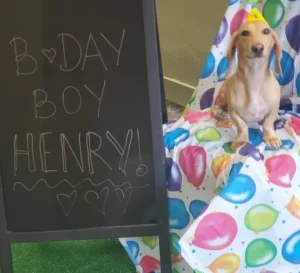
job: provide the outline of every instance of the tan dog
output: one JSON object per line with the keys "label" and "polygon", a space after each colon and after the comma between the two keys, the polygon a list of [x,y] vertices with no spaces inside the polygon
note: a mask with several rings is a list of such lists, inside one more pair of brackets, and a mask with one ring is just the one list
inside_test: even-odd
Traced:
{"label": "tan dog", "polygon": [[231,64],[234,61],[236,49],[238,52],[238,60],[237,69],[235,73],[225,81],[220,90],[220,108],[229,113],[233,122],[237,128],[237,137],[233,142],[231,148],[235,150],[246,142],[248,142],[248,130],[247,123],[263,121],[263,139],[266,145],[277,148],[281,146],[281,142],[274,130],[273,125],[278,116],[279,105],[280,101],[280,86],[269,67],[271,51],[274,47],[276,56],[276,72],[281,75],[282,73],[280,62],[282,55],[280,44],[275,32],[270,27],[266,22],[250,22],[244,24],[232,37],[228,52],[228,58]]}

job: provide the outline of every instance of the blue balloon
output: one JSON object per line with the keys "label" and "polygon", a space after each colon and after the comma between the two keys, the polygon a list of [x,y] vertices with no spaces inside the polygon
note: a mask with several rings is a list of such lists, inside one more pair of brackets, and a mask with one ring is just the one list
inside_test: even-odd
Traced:
{"label": "blue balloon", "polygon": [[300,73],[299,73],[296,78],[296,82],[295,83],[297,92],[297,96],[300,97]]}
{"label": "blue balloon", "polygon": [[[282,58],[280,62],[281,64],[282,72],[282,76],[278,75],[275,74],[278,81],[280,85],[286,85],[291,82],[294,78],[295,70],[294,64],[294,60],[286,51],[282,50]],[[271,57],[272,67],[273,67],[276,58],[274,52],[273,52]]]}
{"label": "blue balloon", "polygon": [[194,200],[190,203],[189,208],[189,210],[193,217],[195,219],[201,215],[206,209],[208,206],[208,204],[200,200]]}
{"label": "blue balloon", "polygon": [[213,71],[215,67],[215,58],[211,52],[210,52],[207,58],[203,69],[200,77],[202,79],[206,78],[211,75],[211,74]]}
{"label": "blue balloon", "polygon": [[218,81],[221,82],[219,81],[224,81],[226,77],[228,68],[229,66],[229,61],[227,57],[224,57],[220,62],[217,69]]}
{"label": "blue balloon", "polygon": [[189,131],[183,128],[180,127],[170,132],[166,133],[164,137],[163,136],[164,145],[168,150],[172,150],[177,144],[184,141],[189,137],[190,133]]}
{"label": "blue balloon", "polygon": [[[281,140],[282,144],[280,148],[283,149],[288,150],[293,149],[293,148],[295,144],[292,140],[286,139],[288,140]],[[265,149],[265,151],[274,151],[278,150],[277,148],[273,148],[273,147],[266,146]]]}
{"label": "blue balloon", "polygon": [[140,249],[139,244],[135,241],[127,241],[127,243],[128,249],[125,248],[128,254],[134,262],[135,261],[138,256]]}
{"label": "blue balloon", "polygon": [[179,243],[177,241],[174,245],[178,252],[181,253],[181,247]]}
{"label": "blue balloon", "polygon": [[261,130],[259,129],[254,128],[250,128],[248,129],[249,141],[250,141],[252,145],[256,146],[262,143],[263,141],[262,136],[263,138],[263,134]]}
{"label": "blue balloon", "polygon": [[234,4],[240,0],[229,0],[229,6],[233,5]]}
{"label": "blue balloon", "polygon": [[287,238],[282,247],[282,257],[287,261],[290,263],[295,264],[300,264],[300,230],[298,230],[298,231],[292,234],[291,236]]}
{"label": "blue balloon", "polygon": [[183,229],[187,227],[190,221],[190,217],[188,212],[187,211],[184,203],[182,200],[175,198],[169,198],[168,202],[169,212],[169,224],[171,229],[179,229],[179,230]]}
{"label": "blue balloon", "polygon": [[238,162],[238,163],[233,164],[231,169],[230,172],[228,182],[228,184],[234,181],[239,173],[243,165],[243,163],[242,162]]}
{"label": "blue balloon", "polygon": [[179,191],[181,190],[182,182],[182,177],[179,166],[178,165],[176,162],[174,162],[172,158],[166,158],[165,162],[167,163],[165,164],[166,170],[166,176],[168,184],[168,190],[171,191]]}
{"label": "blue balloon", "polygon": [[220,197],[229,202],[235,204],[242,204],[247,202],[255,195],[256,189],[256,185],[252,178],[247,175],[243,174],[238,174],[234,180],[227,184],[227,185],[219,194]]}

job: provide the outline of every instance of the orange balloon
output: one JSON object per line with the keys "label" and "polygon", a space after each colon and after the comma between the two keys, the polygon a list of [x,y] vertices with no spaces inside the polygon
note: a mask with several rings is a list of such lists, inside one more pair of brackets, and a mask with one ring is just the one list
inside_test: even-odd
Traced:
{"label": "orange balloon", "polygon": [[224,120],[217,120],[216,125],[217,128],[231,128],[233,124],[233,123],[231,119],[228,119]]}
{"label": "orange balloon", "polygon": [[218,177],[221,172],[225,170],[228,165],[229,165],[231,157],[228,155],[222,155],[224,156],[219,156],[214,158],[212,162],[211,168],[213,173],[216,179]]}
{"label": "orange balloon", "polygon": [[182,115],[184,116],[188,114],[189,112],[189,111],[188,107],[185,107],[185,108]]}
{"label": "orange balloon", "polygon": [[240,265],[240,258],[235,254],[231,253],[227,253],[220,256],[211,263],[208,268],[210,269],[212,273],[234,273],[238,272]]}
{"label": "orange balloon", "polygon": [[287,209],[290,213],[292,215],[298,219],[300,219],[300,200],[299,200],[294,196],[293,196],[290,201],[286,207]]}

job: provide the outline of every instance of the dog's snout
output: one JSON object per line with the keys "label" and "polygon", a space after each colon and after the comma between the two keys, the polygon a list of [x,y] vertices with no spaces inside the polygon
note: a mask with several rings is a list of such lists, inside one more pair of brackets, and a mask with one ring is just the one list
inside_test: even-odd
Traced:
{"label": "dog's snout", "polygon": [[262,53],[264,49],[264,45],[260,43],[257,43],[252,46],[252,51],[255,53]]}

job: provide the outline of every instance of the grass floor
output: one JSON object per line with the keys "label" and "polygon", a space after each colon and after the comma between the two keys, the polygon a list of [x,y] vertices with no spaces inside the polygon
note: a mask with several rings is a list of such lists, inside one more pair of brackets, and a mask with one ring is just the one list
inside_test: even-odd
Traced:
{"label": "grass floor", "polygon": [[116,240],[95,240],[91,241],[60,242],[35,244],[30,243],[13,245],[12,249],[14,268],[14,273],[136,273],[135,268],[120,243]]}

